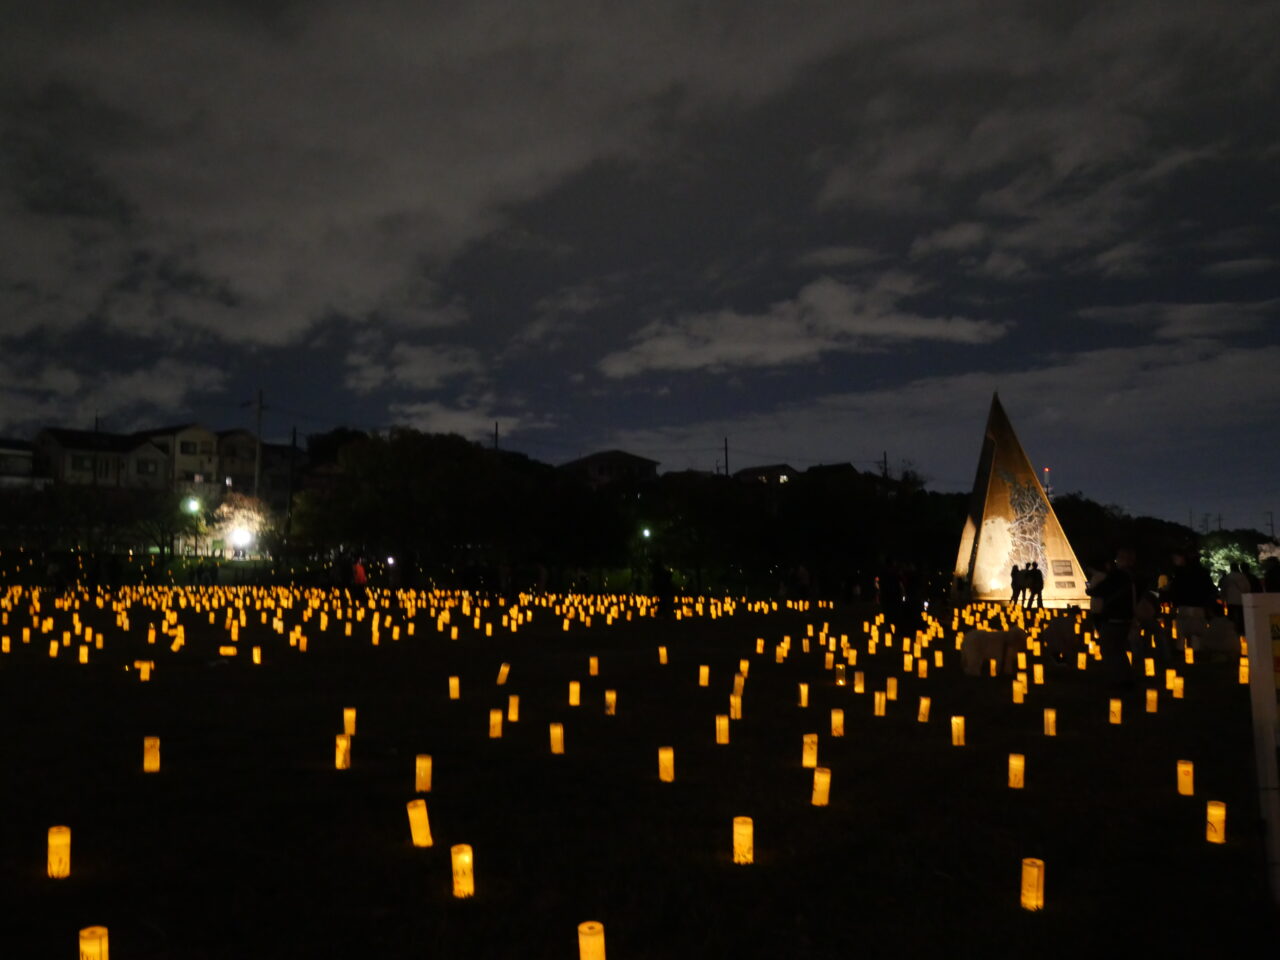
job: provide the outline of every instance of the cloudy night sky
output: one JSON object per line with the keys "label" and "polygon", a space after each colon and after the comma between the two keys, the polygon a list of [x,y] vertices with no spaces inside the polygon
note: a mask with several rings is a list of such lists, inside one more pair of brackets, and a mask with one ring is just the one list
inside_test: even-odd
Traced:
{"label": "cloudy night sky", "polygon": [[467,2],[4,2],[0,82],[0,433],[31,438],[44,425],[128,430],[193,419],[217,429],[253,424],[244,402],[263,389],[267,437],[399,424],[484,438],[499,421],[502,445],[555,464],[610,446],[650,456],[665,470],[719,469],[727,435],[731,470],[766,463],[910,463],[937,490],[969,489],[992,391],[997,389],[1033,462],[1052,467],[1055,485],[1138,513],[1266,529],[1280,474],[1280,4],[1237,1],[1054,4],[998,2]]}

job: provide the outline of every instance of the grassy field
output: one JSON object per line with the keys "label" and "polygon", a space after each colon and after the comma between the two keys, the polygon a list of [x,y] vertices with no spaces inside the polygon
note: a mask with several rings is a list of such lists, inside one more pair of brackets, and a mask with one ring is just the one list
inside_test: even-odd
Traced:
{"label": "grassy field", "polygon": [[[441,633],[428,602],[411,619],[397,602],[384,610],[403,633],[372,646],[368,616],[347,637],[333,610],[325,633],[298,600],[281,614],[283,633],[260,621],[254,593],[219,590],[215,618],[162,593],[131,597],[127,632],[109,607],[82,602],[75,614],[105,640],[78,664],[79,635],[50,659],[48,643],[72,628],[72,611],[41,604],[54,629],[22,644],[31,595],[8,595],[9,653],[0,656],[0,958],[74,958],[81,926],[107,925],[114,960],[257,957],[577,957],[577,923],[602,920],[610,958],[953,956],[1075,956],[1116,946],[1154,956],[1229,956],[1276,932],[1265,888],[1246,687],[1237,684],[1237,658],[1177,665],[1187,684],[1183,701],[1161,689],[1158,713],[1145,713],[1142,689],[1125,697],[1123,724],[1111,726],[1100,670],[1046,665],[1046,681],[1014,705],[1008,677],[964,677],[950,629],[930,646],[928,678],[903,673],[901,642],[868,655],[867,609],[747,610],[668,621],[635,615],[606,626],[602,612],[563,631],[561,614],[537,604],[516,633],[501,627],[504,607],[483,607],[481,630],[456,605]],[[414,756],[433,755],[433,788],[426,798],[435,845],[413,848],[404,805],[414,794]],[[1046,861],[1046,909],[1035,914],[1019,908],[1020,859],[1031,855]],[[800,765],[803,734],[819,733],[819,762],[833,772],[829,807],[811,806],[812,771]],[[56,823],[73,828],[71,876],[45,877],[46,830]],[[477,895],[466,901],[452,897],[449,846],[473,845]],[[714,715],[725,713],[740,658],[751,663],[729,745],[715,744]],[[845,687],[824,666],[823,629],[858,651]],[[738,814],[755,819],[755,864],[733,865],[730,827]],[[359,711],[350,770],[333,769],[344,706]],[[226,603],[248,598],[238,655],[224,658]],[[1209,845],[1203,836],[1206,800],[1227,802],[1227,843]],[[164,632],[149,646],[146,629],[163,621],[166,595],[186,633],[176,653]],[[490,740],[488,717],[518,694],[520,718]],[[1175,761],[1195,761],[1196,795],[1175,792]],[[142,773],[142,740],[161,737],[161,772]],[[1026,755],[1026,789],[1007,788],[1007,756]],[[897,675],[900,695],[876,718],[871,697]],[[657,750],[675,747],[675,782],[658,781]],[[548,723],[565,724],[566,755],[550,755]],[[951,746],[949,716],[966,716],[966,746]],[[1043,736],[1042,708],[1057,709],[1058,737]],[[845,710],[845,737],[830,736],[831,708]],[[568,681],[581,682],[582,706],[567,705]],[[916,721],[920,695],[933,698],[929,722]],[[157,664],[147,683],[131,665],[142,658]],[[617,715],[604,714],[604,690],[617,690]],[[296,626],[307,634],[306,653],[286,639]],[[448,699],[448,676],[461,677],[461,699]],[[853,670],[866,672],[866,694],[854,693]],[[798,682],[810,684],[809,707],[798,706]],[[775,647],[791,636],[786,662],[775,663]],[[495,685],[500,664],[511,664],[506,686]],[[709,686],[698,686],[699,665],[710,666]],[[600,676],[588,676],[588,656],[599,657]]]}

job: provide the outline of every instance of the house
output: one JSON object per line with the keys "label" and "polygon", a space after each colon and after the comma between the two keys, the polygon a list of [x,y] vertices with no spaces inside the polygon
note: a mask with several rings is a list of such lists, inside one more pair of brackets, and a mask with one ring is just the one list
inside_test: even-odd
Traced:
{"label": "house", "polygon": [[228,488],[238,493],[251,495],[254,491],[257,466],[257,436],[247,429],[231,429],[217,432],[218,479]]}
{"label": "house", "polygon": [[175,486],[208,485],[218,483],[218,463],[217,434],[198,424],[188,423],[137,432],[134,436],[147,439],[168,455],[172,480]]}
{"label": "house", "polygon": [[659,462],[619,450],[610,450],[591,454],[561,465],[560,469],[580,477],[593,489],[620,482],[637,483],[656,479]]}
{"label": "house", "polygon": [[46,428],[38,434],[34,445],[35,463],[40,474],[59,484],[106,486],[151,489],[163,489],[171,483],[169,458],[163,449],[144,436],[55,428]]}
{"label": "house", "polygon": [[797,471],[788,464],[776,464],[744,468],[735,472],[733,476],[735,480],[750,483],[759,483],[769,485],[778,485],[788,483],[797,475]]}
{"label": "house", "polygon": [[34,466],[34,445],[28,441],[0,437],[0,488],[22,488],[36,485]]}

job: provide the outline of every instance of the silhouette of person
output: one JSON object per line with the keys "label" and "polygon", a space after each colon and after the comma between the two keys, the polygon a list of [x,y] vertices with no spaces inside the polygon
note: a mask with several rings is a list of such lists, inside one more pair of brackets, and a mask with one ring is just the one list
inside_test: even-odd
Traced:
{"label": "silhouette of person", "polygon": [[1026,587],[1025,579],[1023,571],[1017,564],[1014,564],[1010,572],[1011,596],[1011,604],[1014,605],[1021,603]]}
{"label": "silhouette of person", "polygon": [[1032,561],[1024,572],[1023,577],[1026,584],[1027,594],[1026,608],[1034,608],[1043,609],[1043,601],[1044,577],[1043,573],[1038,567],[1038,562]]}

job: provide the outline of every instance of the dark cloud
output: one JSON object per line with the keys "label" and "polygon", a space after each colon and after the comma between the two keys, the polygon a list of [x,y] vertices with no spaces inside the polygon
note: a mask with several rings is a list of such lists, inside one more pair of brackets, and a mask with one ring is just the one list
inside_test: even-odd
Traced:
{"label": "dark cloud", "polygon": [[[967,480],[975,451],[956,419],[983,417],[990,388],[1009,393],[1014,416],[1079,465],[1080,487],[1112,482],[1106,466],[1152,432],[1113,405],[1184,407],[1174,388],[1198,365],[1235,380],[1224,394],[1275,417],[1265,364],[1275,344],[1280,60],[1280,9],[1247,0],[1030,5],[1003,1],[653,3],[631,7],[562,0],[523,4],[216,2],[189,8],[157,2],[25,4],[9,12],[0,46],[0,346],[6,373],[0,428],[12,432],[93,414],[164,421],[191,414],[216,423],[261,385],[286,393],[269,418],[416,426],[488,434],[496,417],[512,441],[579,452],[606,442],[688,442],[702,430],[743,430],[762,451],[843,460],[875,430],[896,438],[941,478]],[[1227,434],[1195,426],[1204,462],[1233,458]],[[1139,481],[1107,498],[1156,510],[1156,493]],[[1251,467],[1256,478],[1280,471],[1277,453]],[[1260,493],[1239,516],[1267,509]]]}

